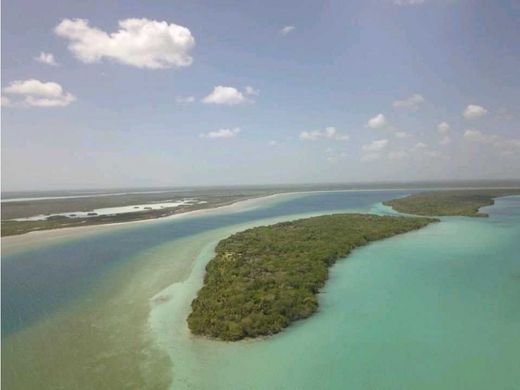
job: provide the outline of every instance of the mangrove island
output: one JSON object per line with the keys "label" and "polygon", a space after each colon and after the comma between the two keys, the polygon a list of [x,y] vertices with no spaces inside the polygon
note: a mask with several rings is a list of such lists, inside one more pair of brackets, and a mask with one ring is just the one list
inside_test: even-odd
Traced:
{"label": "mangrove island", "polygon": [[335,214],[314,217],[249,229],[235,234],[219,242],[216,248],[216,255],[207,265],[203,286],[192,303],[192,311],[187,320],[191,333],[230,341],[276,334],[293,322],[311,316],[318,308],[318,293],[328,279],[328,269],[335,261],[348,255],[354,249],[374,241],[418,229],[438,220],[424,217],[401,217],[355,214]]}
{"label": "mangrove island", "polygon": [[487,217],[487,214],[479,212],[480,207],[489,206],[494,204],[494,198],[513,195],[520,195],[520,189],[483,189],[481,190],[454,190],[432,191],[416,193],[405,197],[383,202],[384,205],[390,206],[397,211],[403,213],[427,216],[456,216]]}

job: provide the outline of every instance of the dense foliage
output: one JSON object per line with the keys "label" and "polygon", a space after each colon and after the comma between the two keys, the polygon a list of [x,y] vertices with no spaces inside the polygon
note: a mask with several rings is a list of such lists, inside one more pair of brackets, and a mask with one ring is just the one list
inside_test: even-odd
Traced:
{"label": "dense foliage", "polygon": [[246,230],[221,241],[216,248],[216,255],[207,265],[204,283],[192,305],[192,311],[188,318],[188,326],[194,334],[205,335],[226,340],[238,340],[243,338],[275,334],[296,320],[308,317],[318,309],[317,294],[328,278],[328,269],[338,258],[345,257],[355,248],[377,240],[420,228],[437,220],[426,218],[388,217],[357,214],[337,214],[309,218]]}
{"label": "dense foliage", "polygon": [[432,191],[413,194],[403,198],[387,201],[383,204],[393,207],[397,211],[410,214],[433,216],[471,216],[480,217],[488,215],[479,212],[480,207],[494,205],[494,198],[504,196],[520,194],[520,189],[491,189],[487,190]]}

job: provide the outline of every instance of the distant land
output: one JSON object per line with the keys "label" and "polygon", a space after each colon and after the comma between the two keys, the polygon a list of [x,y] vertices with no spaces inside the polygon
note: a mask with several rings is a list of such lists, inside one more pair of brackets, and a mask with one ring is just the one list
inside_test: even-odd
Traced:
{"label": "distant land", "polygon": [[383,202],[385,205],[390,206],[395,210],[402,213],[427,216],[457,216],[484,217],[488,215],[479,211],[481,207],[494,205],[494,198],[513,195],[520,195],[520,188],[515,189],[462,190],[456,191],[451,190],[445,191],[436,191],[422,192],[410,195],[403,198],[395,199]]}
{"label": "distant land", "polygon": [[280,193],[315,191],[395,189],[425,190],[487,188],[520,188],[520,180],[498,180],[490,181],[385,182],[340,184],[336,183],[240,186],[145,188],[99,189],[38,191],[20,191],[2,192],[2,236],[23,234],[33,231],[114,223],[120,223],[159,218],[192,211],[224,206],[243,200]]}

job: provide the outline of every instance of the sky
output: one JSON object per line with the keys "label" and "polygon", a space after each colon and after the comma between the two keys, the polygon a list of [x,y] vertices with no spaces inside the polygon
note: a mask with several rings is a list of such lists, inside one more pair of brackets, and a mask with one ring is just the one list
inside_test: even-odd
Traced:
{"label": "sky", "polygon": [[492,179],[520,179],[520,1],[461,0],[205,1],[196,0],[52,1],[6,0],[2,2],[2,191],[87,188],[391,181]]}

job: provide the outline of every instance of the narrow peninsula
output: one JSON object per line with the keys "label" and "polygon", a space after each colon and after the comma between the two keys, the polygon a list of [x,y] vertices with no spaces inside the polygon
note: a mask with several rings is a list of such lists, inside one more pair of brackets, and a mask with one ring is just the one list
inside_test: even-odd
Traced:
{"label": "narrow peninsula", "polygon": [[480,207],[494,205],[494,198],[513,195],[520,195],[520,189],[484,189],[482,190],[448,190],[421,192],[404,197],[383,202],[384,205],[390,206],[395,210],[402,213],[427,216],[458,216],[481,217],[487,217],[487,214],[479,212]]}
{"label": "narrow peninsula", "polygon": [[338,259],[346,256],[355,248],[375,241],[418,229],[438,220],[424,217],[397,217],[355,214],[336,214],[309,218],[246,230],[221,241],[216,248],[216,255],[207,265],[203,286],[192,303],[192,311],[188,318],[188,325],[193,334],[230,341],[276,334],[293,322],[311,316],[318,308],[318,293],[328,279],[328,269]]}

